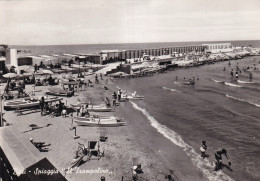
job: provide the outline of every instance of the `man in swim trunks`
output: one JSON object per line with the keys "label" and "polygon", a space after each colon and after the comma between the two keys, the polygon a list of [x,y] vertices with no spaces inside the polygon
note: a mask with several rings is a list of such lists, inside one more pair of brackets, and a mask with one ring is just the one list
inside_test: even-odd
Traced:
{"label": "man in swim trunks", "polygon": [[224,154],[228,160],[227,153],[226,149],[219,149],[221,150],[217,150],[214,152],[216,161],[217,161],[219,164],[222,159],[222,154]]}

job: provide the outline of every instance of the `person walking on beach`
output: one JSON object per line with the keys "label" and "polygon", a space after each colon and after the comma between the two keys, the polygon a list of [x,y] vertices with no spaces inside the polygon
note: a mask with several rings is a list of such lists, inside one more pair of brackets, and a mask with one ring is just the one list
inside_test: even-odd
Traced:
{"label": "person walking on beach", "polygon": [[36,65],[35,63],[34,69],[34,73],[36,73],[38,69],[37,63]]}
{"label": "person walking on beach", "polygon": [[116,103],[117,95],[115,91],[112,96],[113,96],[113,106],[116,106]]}
{"label": "person walking on beach", "polygon": [[121,92],[122,94],[121,89],[119,89],[118,92],[118,100],[120,103],[121,99]]}
{"label": "person walking on beach", "polygon": [[206,157],[206,154],[205,154],[207,147],[206,142],[207,141],[203,140],[200,148],[201,153],[201,157],[204,158]]}
{"label": "person walking on beach", "polygon": [[236,77],[237,79],[238,77],[238,73],[237,71],[235,75]]}
{"label": "person walking on beach", "polygon": [[44,97],[41,97],[40,103],[41,115],[43,115],[44,108],[45,102]]}

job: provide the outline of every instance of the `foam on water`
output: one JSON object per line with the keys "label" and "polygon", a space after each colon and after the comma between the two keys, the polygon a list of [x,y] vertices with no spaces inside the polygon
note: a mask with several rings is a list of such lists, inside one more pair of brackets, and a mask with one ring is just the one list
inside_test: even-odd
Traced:
{"label": "foam on water", "polygon": [[175,81],[174,84],[176,84],[180,86],[182,86],[182,84],[180,84],[180,83]]}
{"label": "foam on water", "polygon": [[243,86],[237,85],[232,83],[224,82],[224,84],[232,87],[241,87]]}
{"label": "foam on water", "polygon": [[231,96],[227,94],[225,96],[228,98],[236,100],[242,102],[247,103],[254,106],[259,107],[260,107],[260,104],[255,103],[251,101],[240,98],[238,98]]}
{"label": "foam on water", "polygon": [[214,80],[216,79],[210,79],[214,82],[219,83],[224,83],[224,81]]}
{"label": "foam on water", "polygon": [[250,82],[239,80],[237,80],[238,83],[247,84],[254,84],[256,82]]}
{"label": "foam on water", "polygon": [[195,151],[193,147],[184,142],[184,141],[180,135],[179,135],[175,132],[164,125],[162,125],[153,117],[143,108],[139,107],[135,102],[130,101],[134,108],[137,110],[141,111],[147,118],[155,129],[166,138],[176,145],[181,147],[184,151],[191,159],[193,164],[203,172],[204,176],[210,180],[211,181],[233,181],[233,179],[221,171],[222,170],[216,172],[212,170],[214,170],[214,166],[210,163],[208,159],[202,159],[200,155]]}
{"label": "foam on water", "polygon": [[163,89],[172,91],[173,92],[182,92],[180,91],[179,90],[166,87],[162,87]]}

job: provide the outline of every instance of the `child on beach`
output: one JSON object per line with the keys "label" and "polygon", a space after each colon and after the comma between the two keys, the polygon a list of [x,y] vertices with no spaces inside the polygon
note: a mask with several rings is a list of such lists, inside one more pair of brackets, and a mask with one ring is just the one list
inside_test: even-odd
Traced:
{"label": "child on beach", "polygon": [[207,148],[206,141],[203,140],[200,148],[201,153],[201,157],[204,158],[206,157],[206,154],[205,153]]}

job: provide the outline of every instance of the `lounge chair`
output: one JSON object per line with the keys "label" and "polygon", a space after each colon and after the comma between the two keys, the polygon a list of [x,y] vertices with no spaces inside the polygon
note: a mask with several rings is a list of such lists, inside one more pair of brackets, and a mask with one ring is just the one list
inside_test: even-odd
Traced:
{"label": "lounge chair", "polygon": [[88,147],[85,147],[85,145],[80,143],[77,144],[79,144],[78,151],[80,155],[86,155],[88,158],[89,161],[93,155],[97,157],[99,161],[99,159],[103,156],[104,156],[104,150],[103,153],[101,153],[99,144],[99,141],[88,141]]}
{"label": "lounge chair", "polygon": [[138,174],[144,173],[143,172],[141,166],[141,165],[140,161],[138,157],[134,157],[132,158],[133,168],[133,180],[138,180]]}

